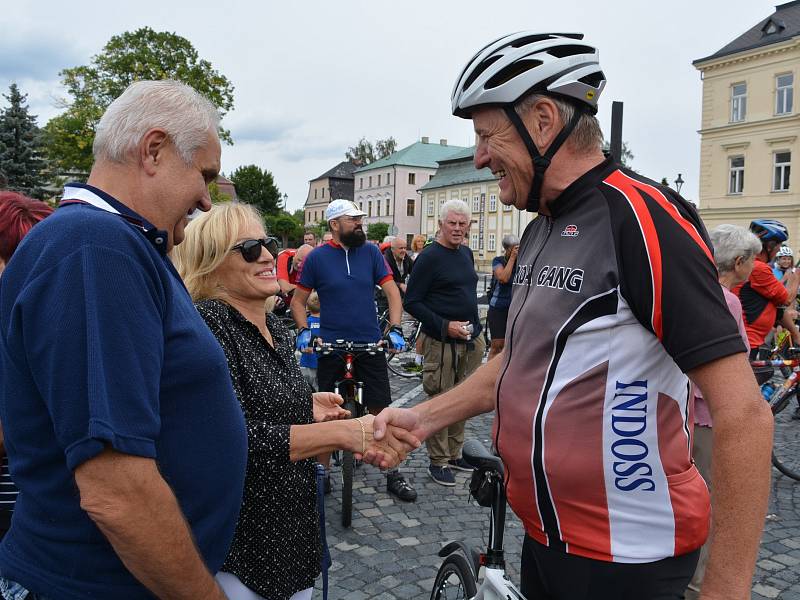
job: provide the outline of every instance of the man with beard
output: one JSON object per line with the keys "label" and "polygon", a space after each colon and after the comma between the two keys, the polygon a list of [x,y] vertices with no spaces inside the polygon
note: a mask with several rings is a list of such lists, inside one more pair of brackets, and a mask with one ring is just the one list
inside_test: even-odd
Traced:
{"label": "man with beard", "polygon": [[[312,344],[311,333],[307,327],[306,302],[311,290],[317,291],[321,304],[319,338],[324,341],[344,340],[359,343],[376,343],[384,336],[390,349],[402,350],[405,345],[400,327],[402,306],[400,294],[391,272],[378,247],[372,244],[365,244],[366,236],[362,227],[363,212],[351,201],[337,198],[328,205],[325,215],[333,236],[331,241],[317,248],[307,256],[291,304],[291,310],[299,330],[297,339],[298,349],[302,350]],[[385,359],[381,354],[371,355],[365,354],[359,356],[355,364],[355,377],[364,383],[364,400],[370,413],[377,414],[392,402]],[[344,375],[344,363],[338,355],[319,356],[318,365],[318,381],[320,391],[333,391],[335,382]],[[404,501],[414,501],[418,495],[397,470],[387,473],[387,490]],[[389,302],[390,326],[381,333],[378,323],[373,291],[375,285],[381,286]],[[326,486],[330,490],[330,477]]]}

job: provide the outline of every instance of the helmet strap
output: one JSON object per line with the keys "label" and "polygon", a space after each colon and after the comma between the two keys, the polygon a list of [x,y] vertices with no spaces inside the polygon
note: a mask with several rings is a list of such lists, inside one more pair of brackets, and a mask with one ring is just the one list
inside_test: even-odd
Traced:
{"label": "helmet strap", "polygon": [[575,107],[574,113],[568,124],[561,130],[542,156],[532,139],[528,130],[521,118],[512,105],[507,105],[503,107],[506,115],[515,127],[530,155],[533,165],[533,175],[527,201],[526,210],[530,212],[538,212],[542,185],[545,172],[549,167],[553,157],[575,128],[583,113],[579,107]]}

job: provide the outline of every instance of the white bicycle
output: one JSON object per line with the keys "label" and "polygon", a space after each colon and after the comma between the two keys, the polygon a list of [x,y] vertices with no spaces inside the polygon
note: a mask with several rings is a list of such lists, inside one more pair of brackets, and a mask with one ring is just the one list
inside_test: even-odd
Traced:
{"label": "white bicycle", "polygon": [[[475,468],[470,486],[470,493],[481,506],[491,507],[489,542],[486,553],[481,553],[459,541],[450,541],[439,551],[439,555],[445,559],[438,571],[430,600],[526,600],[506,575],[503,548],[503,541],[506,507],[506,498],[503,480],[503,467],[500,459],[492,454],[476,440],[469,440],[464,445],[462,454],[464,459]],[[480,567],[484,567],[483,580],[479,581]]]}

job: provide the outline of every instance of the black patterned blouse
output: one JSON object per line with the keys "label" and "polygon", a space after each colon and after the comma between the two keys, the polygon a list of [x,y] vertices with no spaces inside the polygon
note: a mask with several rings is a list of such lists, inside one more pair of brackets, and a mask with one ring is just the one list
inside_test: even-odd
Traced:
{"label": "black patterned blouse", "polygon": [[301,374],[285,326],[272,314],[267,314],[267,326],[273,338],[274,348],[269,345],[256,327],[231,306],[219,300],[205,300],[195,305],[221,345],[227,357],[234,389],[242,406],[248,430],[248,460],[243,501],[234,539],[222,570],[234,574],[246,585],[258,594],[270,600],[288,600],[294,593],[313,586],[320,569],[321,550],[316,495],[314,461],[310,459],[294,462],[289,459],[290,425],[313,423],[312,392]]}

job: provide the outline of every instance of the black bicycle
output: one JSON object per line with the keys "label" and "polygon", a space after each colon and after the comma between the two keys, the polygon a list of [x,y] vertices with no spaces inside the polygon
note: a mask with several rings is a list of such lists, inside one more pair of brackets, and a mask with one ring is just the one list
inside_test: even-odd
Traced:
{"label": "black bicycle", "polygon": [[[421,328],[421,323],[408,313],[403,312],[400,325],[406,342],[406,348],[401,352],[386,352],[387,367],[393,374],[406,378],[422,378],[422,365],[416,364],[416,344]],[[388,327],[389,321],[388,309],[379,316],[379,326],[381,331],[385,331]]]}
{"label": "black bicycle", "polygon": [[[372,355],[385,351],[381,343],[359,343],[337,340],[333,343],[322,343],[315,346],[314,351],[324,355],[335,353],[342,358],[345,368],[344,376],[334,384],[334,392],[341,395],[344,401],[342,407],[350,412],[350,418],[357,418],[367,415],[367,410],[363,400],[364,383],[355,378],[353,368],[358,356],[366,354]],[[343,527],[350,527],[352,519],[352,504],[353,478],[356,462],[352,452],[344,451],[338,456],[342,474],[342,501],[341,522]]]}

